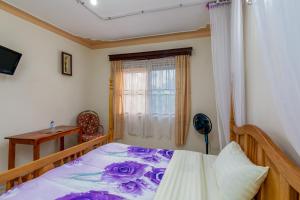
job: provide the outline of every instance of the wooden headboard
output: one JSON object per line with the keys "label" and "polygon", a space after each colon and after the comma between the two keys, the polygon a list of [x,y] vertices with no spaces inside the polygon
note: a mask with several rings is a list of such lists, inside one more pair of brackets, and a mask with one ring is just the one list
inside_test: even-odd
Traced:
{"label": "wooden headboard", "polygon": [[255,126],[251,125],[246,125],[242,127],[235,127],[233,124],[231,127],[231,133],[230,137],[232,141],[236,141],[242,148],[252,162],[258,165],[271,167],[270,168],[268,175],[259,192],[256,197],[256,199],[261,200],[300,200],[300,168],[290,160],[287,157],[272,141],[263,131]]}

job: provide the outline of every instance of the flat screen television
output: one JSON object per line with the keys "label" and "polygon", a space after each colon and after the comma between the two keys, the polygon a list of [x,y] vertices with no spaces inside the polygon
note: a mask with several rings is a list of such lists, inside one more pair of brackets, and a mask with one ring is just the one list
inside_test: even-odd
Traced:
{"label": "flat screen television", "polygon": [[19,53],[15,51],[9,49],[0,45],[0,73],[8,74],[9,75],[13,75],[21,58],[22,54]]}

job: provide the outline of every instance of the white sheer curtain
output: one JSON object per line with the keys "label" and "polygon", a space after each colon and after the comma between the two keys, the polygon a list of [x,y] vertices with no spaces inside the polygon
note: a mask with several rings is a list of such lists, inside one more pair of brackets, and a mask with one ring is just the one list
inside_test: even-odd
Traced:
{"label": "white sheer curtain", "polygon": [[222,148],[229,142],[230,128],[229,124],[230,124],[231,87],[230,62],[230,25],[230,4],[220,4],[218,5],[212,4],[209,5],[210,14],[211,32],[212,48],[213,70],[214,73],[215,91],[217,108],[218,120],[219,137],[220,147]]}
{"label": "white sheer curtain", "polygon": [[174,132],[175,110],[175,57],[168,58],[138,61],[124,61],[124,98],[125,120],[125,133],[133,136],[150,137],[170,139],[173,132]]}
{"label": "white sheer curtain", "polygon": [[300,82],[300,61],[299,57],[300,53],[300,40],[299,36],[300,30],[300,25],[299,21],[300,17],[300,0],[290,0],[286,1],[280,0],[260,0],[254,2],[252,6],[255,12],[257,24],[258,24],[258,37],[260,40],[264,61],[268,71],[265,78],[268,78],[272,85],[272,90],[279,114],[286,136],[293,147],[300,156],[300,154]]}
{"label": "white sheer curtain", "polygon": [[232,94],[234,105],[234,114],[235,122],[237,126],[241,126],[245,124],[246,119],[245,106],[245,80],[244,57],[244,50],[243,27],[243,6],[242,0],[232,0],[231,7],[231,70],[232,90]]}

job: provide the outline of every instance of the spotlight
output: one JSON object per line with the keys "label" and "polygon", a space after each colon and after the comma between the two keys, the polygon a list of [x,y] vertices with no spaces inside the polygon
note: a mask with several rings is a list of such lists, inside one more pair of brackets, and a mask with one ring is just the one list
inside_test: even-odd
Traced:
{"label": "spotlight", "polygon": [[98,0],[90,0],[90,4],[94,6],[96,6],[98,4]]}

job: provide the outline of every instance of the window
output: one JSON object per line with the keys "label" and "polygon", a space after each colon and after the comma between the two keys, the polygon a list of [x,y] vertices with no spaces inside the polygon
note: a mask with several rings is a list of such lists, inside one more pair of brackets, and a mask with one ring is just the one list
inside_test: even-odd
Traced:
{"label": "window", "polygon": [[174,131],[175,109],[175,58],[171,58],[137,61],[126,61],[124,64],[124,99],[125,121],[125,132],[130,135],[145,137],[168,138],[170,139],[172,134]]}

